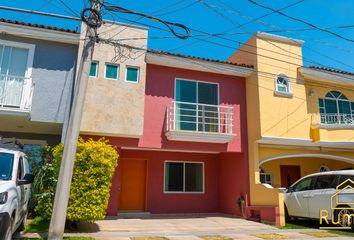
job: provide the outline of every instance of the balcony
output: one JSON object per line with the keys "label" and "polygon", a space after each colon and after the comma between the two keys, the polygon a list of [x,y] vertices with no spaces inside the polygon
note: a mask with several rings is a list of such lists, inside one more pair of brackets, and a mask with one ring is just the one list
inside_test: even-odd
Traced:
{"label": "balcony", "polygon": [[0,113],[4,114],[26,114],[30,112],[32,99],[33,86],[31,78],[21,76],[17,76],[0,74]]}
{"label": "balcony", "polygon": [[229,106],[214,105],[194,103],[172,101],[170,105],[167,107],[166,116],[166,136],[168,140],[179,141],[199,142],[220,143],[226,143],[232,140],[236,136],[233,132],[233,107]]}
{"label": "balcony", "polygon": [[354,114],[346,114],[340,113],[336,113],[334,114],[321,114],[320,117],[321,125],[325,125],[329,127],[343,127],[354,128]]}

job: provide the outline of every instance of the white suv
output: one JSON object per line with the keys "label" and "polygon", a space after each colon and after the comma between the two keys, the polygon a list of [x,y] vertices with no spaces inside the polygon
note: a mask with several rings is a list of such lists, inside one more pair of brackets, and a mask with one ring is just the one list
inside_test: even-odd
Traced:
{"label": "white suv", "polygon": [[[354,218],[352,214],[354,213],[354,170],[342,170],[338,171],[333,171],[317,173],[306,176],[297,181],[288,189],[284,195],[285,209],[285,213],[287,218],[293,217],[319,219],[321,213],[322,219],[327,214],[327,218],[329,222],[332,222],[332,214],[337,223],[337,219],[342,219],[343,214],[349,214],[351,216],[353,225]],[[346,225],[346,222],[341,222],[341,226]]]}
{"label": "white suv", "polygon": [[31,192],[31,184],[33,181],[34,177],[30,172],[30,166],[26,156],[21,150],[11,150],[8,148],[1,148],[0,144],[0,239],[11,240],[13,233],[18,229],[23,228],[26,220],[28,208],[27,207]]}

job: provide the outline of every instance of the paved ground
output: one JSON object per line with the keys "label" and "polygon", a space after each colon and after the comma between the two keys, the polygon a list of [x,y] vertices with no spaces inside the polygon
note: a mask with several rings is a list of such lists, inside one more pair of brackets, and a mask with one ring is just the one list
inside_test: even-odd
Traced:
{"label": "paved ground", "polygon": [[[92,227],[98,231],[90,233],[82,233],[68,234],[72,236],[78,235],[95,237],[96,239],[115,240],[128,240],[132,237],[153,236],[164,236],[171,240],[192,240],[197,239],[201,240],[200,236],[215,235],[219,235],[235,239],[262,239],[253,235],[257,234],[270,234],[277,233],[286,236],[290,239],[317,239],[306,235],[302,232],[309,232],[320,231],[316,229],[281,230],[275,227],[259,223],[238,218],[234,218],[222,216],[198,217],[170,217],[142,219],[114,219],[99,221]],[[353,239],[350,237],[338,236],[340,237],[322,238],[320,239],[330,239],[334,240],[345,239]],[[32,237],[28,233],[27,237]]]}

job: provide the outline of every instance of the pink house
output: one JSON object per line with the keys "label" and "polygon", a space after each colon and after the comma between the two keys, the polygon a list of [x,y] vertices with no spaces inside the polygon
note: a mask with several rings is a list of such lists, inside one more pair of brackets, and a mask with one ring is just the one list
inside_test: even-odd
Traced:
{"label": "pink house", "polygon": [[[117,169],[113,178],[107,215],[116,215],[123,212],[146,212],[154,214],[169,213],[223,213],[241,215],[238,202],[241,196],[248,200],[249,189],[248,164],[245,78],[251,74],[252,67],[213,60],[153,51],[147,51],[144,60],[146,64],[135,68],[139,70],[132,75],[136,82],[130,84],[129,81],[108,84],[122,84],[118,91],[123,91],[118,96],[112,95],[111,102],[113,97],[120,97],[124,99],[96,109],[100,115],[90,116],[90,102],[86,104],[82,131],[86,136],[108,138],[111,144],[117,146],[120,156]],[[93,78],[90,84],[86,101],[91,101],[90,92],[95,87],[95,94],[100,94],[101,82]],[[110,85],[109,89],[102,90],[102,98],[111,96],[109,91],[117,85]],[[104,126],[94,119],[102,116],[113,121],[106,120]],[[126,111],[123,119],[115,121],[118,117],[111,116]],[[106,133],[109,124],[117,132]],[[94,123],[95,132],[90,128],[89,123]],[[103,101],[95,99],[96,107]],[[115,110],[108,111],[112,104]],[[132,73],[127,70],[126,77]]]}

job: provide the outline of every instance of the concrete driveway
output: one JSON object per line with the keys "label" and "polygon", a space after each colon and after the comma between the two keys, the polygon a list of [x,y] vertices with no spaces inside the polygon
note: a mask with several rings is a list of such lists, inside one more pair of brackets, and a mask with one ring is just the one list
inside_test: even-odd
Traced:
{"label": "concrete driveway", "polygon": [[[221,215],[207,216],[154,216],[144,219],[137,218],[131,219],[126,219],[110,218],[106,220],[98,221],[93,225],[85,226],[89,229],[83,229],[81,233],[67,233],[66,236],[88,236],[103,240],[129,240],[133,237],[164,237],[170,240],[201,240],[206,236],[222,236],[226,238],[211,238],[211,240],[248,239],[252,240],[259,239],[274,239],[274,237],[296,240],[303,239],[318,239],[318,237],[310,236],[304,233],[313,233],[326,232],[315,229],[296,229],[284,230],[268,225],[239,218],[235,218]],[[338,237],[325,237],[320,239],[330,239],[334,240],[347,239],[352,239],[352,237],[336,236]],[[36,234],[26,234],[21,237],[36,237]],[[266,234],[263,238],[258,234]],[[154,240],[158,238],[150,238]]]}
{"label": "concrete driveway", "polygon": [[[226,216],[202,216],[198,217],[186,216],[154,216],[146,219],[109,219],[96,222],[99,231],[88,235],[100,239],[111,239],[128,240],[132,237],[165,237],[171,240],[200,240],[204,236],[223,236],[232,239],[263,239],[256,236],[258,234],[279,234],[290,239],[315,239],[318,237],[311,237],[302,232],[321,232],[316,229],[281,230],[275,227],[268,225],[239,218],[235,218]],[[340,236],[328,238],[333,240],[346,239],[351,239],[347,237]]]}

